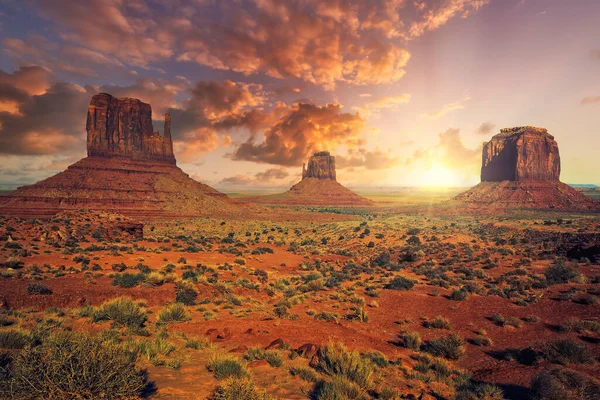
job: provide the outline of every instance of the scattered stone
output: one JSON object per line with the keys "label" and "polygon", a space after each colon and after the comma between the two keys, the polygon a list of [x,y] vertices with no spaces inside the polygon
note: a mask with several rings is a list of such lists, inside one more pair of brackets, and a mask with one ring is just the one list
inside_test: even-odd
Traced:
{"label": "scattered stone", "polygon": [[271,350],[278,349],[282,348],[285,344],[285,343],[282,338],[278,338],[272,342],[267,346],[266,345],[265,350]]}

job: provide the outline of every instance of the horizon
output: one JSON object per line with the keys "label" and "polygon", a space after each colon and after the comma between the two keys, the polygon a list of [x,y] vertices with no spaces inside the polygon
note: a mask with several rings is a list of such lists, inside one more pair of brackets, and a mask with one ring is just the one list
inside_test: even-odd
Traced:
{"label": "horizon", "polygon": [[[0,187],[16,187],[34,183],[59,172],[85,156],[85,117],[91,96],[104,91],[115,96],[136,98],[153,106],[153,127],[161,133],[164,112],[172,114],[172,133],[178,166],[194,179],[225,191],[259,187],[264,191],[289,187],[300,180],[302,163],[315,151],[327,150],[337,158],[338,180],[351,188],[470,187],[480,182],[482,144],[506,127],[526,125],[545,127],[558,141],[562,166],[561,181],[574,185],[600,185],[594,151],[600,144],[600,136],[595,133],[600,96],[600,82],[594,80],[600,61],[600,45],[594,40],[600,29],[592,20],[600,11],[600,4],[579,0],[567,3],[559,0],[506,0],[384,2],[376,9],[363,2],[318,4],[311,1],[243,3],[234,15],[226,1],[213,7],[194,4],[173,13],[152,2],[84,4],[73,1],[34,1],[26,5],[10,0],[0,4],[0,30],[3,34],[0,55]],[[289,30],[277,35],[278,21],[288,21]],[[208,20],[211,30],[198,28]]]}

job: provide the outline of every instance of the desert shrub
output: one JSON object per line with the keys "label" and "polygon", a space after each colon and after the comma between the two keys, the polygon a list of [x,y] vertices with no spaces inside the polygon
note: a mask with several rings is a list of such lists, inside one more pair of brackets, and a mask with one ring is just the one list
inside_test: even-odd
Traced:
{"label": "desert shrub", "polygon": [[395,290],[409,290],[413,288],[415,283],[411,280],[401,276],[398,276],[393,279],[386,285],[385,286],[386,289]]}
{"label": "desert shrub", "polygon": [[574,332],[580,333],[591,332],[600,335],[600,321],[596,319],[585,319],[583,320],[572,320],[567,322],[560,325],[560,329],[565,332],[576,331]]}
{"label": "desert shrub", "polygon": [[91,316],[93,322],[97,322],[109,320],[113,321],[115,324],[128,327],[134,329],[143,327],[144,324],[147,319],[146,313],[138,304],[133,302],[130,298],[120,297],[106,302],[94,310]]}
{"label": "desert shrub", "polygon": [[53,293],[51,289],[44,285],[36,282],[37,283],[32,283],[27,286],[27,293],[30,295],[49,295]]}
{"label": "desert shrub", "polygon": [[213,356],[206,365],[207,370],[213,373],[215,378],[219,380],[230,378],[242,378],[248,375],[245,364],[241,362],[236,358],[230,355],[216,354],[218,355]]}
{"label": "desert shrub", "polygon": [[173,303],[175,304],[165,305],[160,311],[157,318],[157,325],[166,324],[179,322],[183,322],[187,321],[191,319],[189,312],[187,311],[182,303]]}
{"label": "desert shrub", "polygon": [[161,273],[157,272],[150,272],[149,274],[145,276],[145,278],[144,283],[151,286],[159,286],[165,283],[165,275]]}
{"label": "desert shrub", "polygon": [[559,259],[557,262],[547,267],[544,273],[547,283],[551,285],[554,284],[568,283],[569,282],[580,281],[582,277],[578,270],[575,266],[565,264],[565,262]]}
{"label": "desert shrub", "polygon": [[443,357],[452,360],[458,360],[465,352],[465,342],[459,335],[452,333],[450,335],[429,340],[424,350],[435,356]]}
{"label": "desert shrub", "polygon": [[249,378],[244,378],[242,379],[228,379],[225,384],[217,386],[217,387],[210,400],[270,400],[272,397],[263,392],[256,389],[254,384]]}
{"label": "desert shrub", "polygon": [[275,351],[271,351],[265,350],[259,347],[251,347],[245,354],[244,358],[249,361],[265,360],[273,367],[280,367],[283,363],[283,358]]}
{"label": "desert shrub", "polygon": [[318,361],[316,365],[316,369],[330,376],[341,376],[351,381],[364,388],[368,386],[373,372],[373,368],[370,362],[362,358],[359,353],[355,351],[351,352],[347,350],[345,346],[341,343],[334,343],[330,341],[326,346],[320,348],[319,353]]}
{"label": "desert shrub", "polygon": [[569,400],[573,399],[586,400],[593,400],[597,399],[600,392],[600,380],[566,368],[558,367],[554,367],[549,369],[545,369],[533,378],[531,386],[533,398],[539,400]]}
{"label": "desert shrub", "polygon": [[453,290],[450,296],[451,301],[452,300],[459,301],[463,301],[467,299],[469,295],[469,294],[466,290],[462,289],[455,289],[457,290]]}
{"label": "desert shrub", "polygon": [[387,358],[383,353],[376,351],[372,352],[370,352],[363,355],[363,358],[369,360],[375,365],[380,368],[384,368],[389,366],[390,364],[389,360]]}
{"label": "desert shrub", "polygon": [[428,328],[439,329],[447,329],[447,330],[451,329],[451,327],[450,323],[447,319],[440,315],[436,317],[432,320],[424,322],[424,326]]}
{"label": "desert shrub", "polygon": [[469,381],[469,384],[459,388],[455,396],[455,400],[504,400],[504,394],[502,390],[497,386],[490,384],[485,383],[481,383],[475,384]]}
{"label": "desert shrub", "polygon": [[23,348],[32,343],[32,339],[31,335],[23,331],[14,329],[8,330],[0,330],[0,348],[9,349],[19,349]]}
{"label": "desert shrub", "polygon": [[297,376],[304,380],[304,381],[316,383],[319,379],[319,376],[313,369],[305,367],[292,367],[289,371],[292,376]]}
{"label": "desert shrub", "polygon": [[12,325],[16,322],[15,321],[2,315],[0,315],[0,327],[4,327]]}
{"label": "desert shrub", "polygon": [[478,346],[488,346],[492,344],[492,340],[488,337],[484,335],[480,334],[478,334],[473,340],[472,338],[472,343]]}
{"label": "desert shrub", "polygon": [[317,400],[338,400],[342,399],[347,400],[357,400],[366,398],[366,391],[354,382],[342,376],[334,376],[331,381],[321,381],[316,384],[311,394],[311,398]]}
{"label": "desert shrub", "polygon": [[593,353],[586,345],[578,343],[577,341],[570,339],[563,339],[559,340],[553,341],[541,345],[541,350],[545,358],[549,360],[550,362],[560,364],[567,364],[571,363],[576,364],[591,364],[595,361]]}
{"label": "desert shrub", "polygon": [[181,282],[175,285],[176,297],[176,302],[182,303],[185,305],[194,305],[197,297],[198,293],[193,286],[193,285]]}
{"label": "desert shrub", "polygon": [[144,281],[146,277],[145,275],[140,273],[139,274],[123,273],[121,274],[116,274],[113,279],[112,284],[114,286],[118,286],[124,288],[131,288],[137,286],[139,283]]}
{"label": "desert shrub", "polygon": [[12,398],[23,399],[127,399],[139,397],[146,384],[144,376],[138,371],[130,358],[120,346],[80,334],[63,333],[51,335],[39,346],[25,348],[15,359],[12,365],[10,382]]}
{"label": "desert shrub", "polygon": [[421,350],[420,349],[422,342],[421,335],[417,332],[405,332],[401,334],[401,338],[402,342],[405,347],[415,351]]}

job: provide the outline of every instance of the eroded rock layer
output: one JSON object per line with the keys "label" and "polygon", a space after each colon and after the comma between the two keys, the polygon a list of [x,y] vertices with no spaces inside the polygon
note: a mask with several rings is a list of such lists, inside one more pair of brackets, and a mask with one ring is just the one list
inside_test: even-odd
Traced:
{"label": "eroded rock layer", "polygon": [[87,132],[87,150],[89,156],[98,156],[111,157],[118,156],[141,160],[150,160],[175,164],[172,142],[170,132],[170,114],[165,115],[165,126],[164,137],[153,129],[151,106],[137,99],[127,98],[117,98],[105,93],[101,93],[92,97],[88,111],[86,128]]}
{"label": "eroded rock layer", "polygon": [[220,192],[191,178],[175,165],[142,160],[134,160],[125,158],[87,157],[68,167],[65,171],[32,185],[19,188],[10,195],[0,200],[0,214],[11,215],[36,216],[51,215],[64,210],[77,209],[90,209],[112,211],[131,216],[190,216],[235,211],[240,206]]}
{"label": "eroded rock layer", "polygon": [[458,203],[449,204],[451,208],[458,204],[467,209],[496,211],[507,209],[531,209],[593,211],[600,211],[600,204],[560,181],[560,159],[558,145],[553,136],[549,134],[546,129],[527,126],[503,129],[484,145],[482,153],[481,183],[454,198]]}
{"label": "eroded rock layer", "polygon": [[336,180],[335,157],[331,156],[329,152],[318,152],[310,157],[307,168],[303,164],[303,170],[302,179],[310,178]]}
{"label": "eroded rock layer", "polygon": [[548,134],[546,129],[531,127],[504,128],[488,142],[483,146],[481,178],[481,182],[522,181],[530,181],[547,180],[558,181],[560,174],[560,157],[557,143],[552,135]]}

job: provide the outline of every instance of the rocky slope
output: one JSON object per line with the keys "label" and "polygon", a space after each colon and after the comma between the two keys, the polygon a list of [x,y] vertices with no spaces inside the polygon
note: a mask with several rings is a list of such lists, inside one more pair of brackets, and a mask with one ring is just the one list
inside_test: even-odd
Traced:
{"label": "rocky slope", "polygon": [[308,166],[303,165],[302,180],[298,183],[291,187],[289,191],[281,194],[245,198],[244,201],[249,202],[256,203],[280,205],[305,205],[328,206],[368,206],[373,205],[372,201],[360,196],[336,181],[335,161],[335,157],[331,156],[329,152],[317,152],[309,159]]}
{"label": "rocky slope", "polygon": [[121,98],[117,99],[107,94],[93,96],[88,112],[88,157],[70,166],[66,170],[33,185],[21,187],[9,195],[0,198],[0,215],[39,216],[51,215],[64,210],[77,209],[108,210],[131,216],[145,216],[168,217],[245,213],[249,207],[236,202],[214,189],[192,179],[175,165],[170,134],[170,116],[166,114],[164,138],[152,130],[151,106],[135,99]]}
{"label": "rocky slope", "polygon": [[534,209],[588,211],[600,210],[598,203],[560,181],[560,158],[558,144],[546,129],[527,126],[503,129],[483,146],[482,157],[481,183],[454,198],[455,202],[451,206],[459,205],[463,208],[478,210],[483,209],[493,210],[526,208]]}

